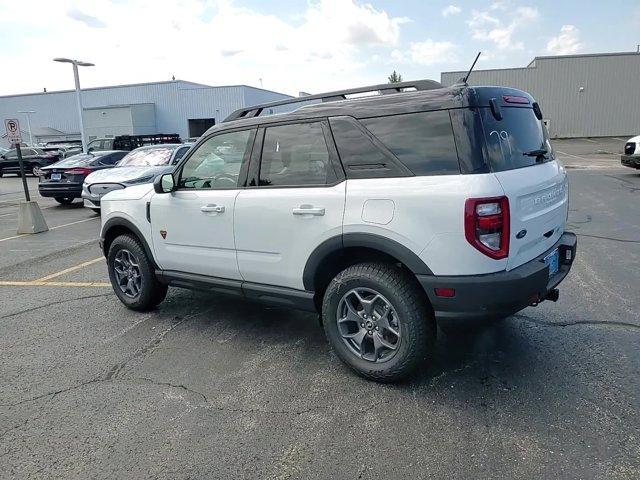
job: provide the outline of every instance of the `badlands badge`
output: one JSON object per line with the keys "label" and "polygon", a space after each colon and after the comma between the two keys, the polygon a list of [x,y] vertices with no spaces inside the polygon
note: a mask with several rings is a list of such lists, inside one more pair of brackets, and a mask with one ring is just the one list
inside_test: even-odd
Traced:
{"label": "badlands badge", "polygon": [[167,231],[165,230],[161,230],[160,232],[160,236],[161,235],[163,239],[166,239],[167,233]]}

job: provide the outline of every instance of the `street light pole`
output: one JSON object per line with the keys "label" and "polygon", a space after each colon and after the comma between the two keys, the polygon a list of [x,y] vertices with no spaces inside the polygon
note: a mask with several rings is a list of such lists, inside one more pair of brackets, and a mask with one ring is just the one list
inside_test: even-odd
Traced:
{"label": "street light pole", "polygon": [[81,135],[82,149],[85,154],[87,150],[87,144],[85,136],[83,117],[83,111],[81,95],[80,83],[79,79],[78,66],[94,66],[94,64],[92,63],[64,58],[54,58],[54,61],[65,63],[71,63],[73,66],[74,79],[75,85],[76,99]]}
{"label": "street light pole", "polygon": [[28,130],[30,142],[29,141],[30,146],[34,146],[32,132],[30,120],[30,114],[35,113],[37,112],[30,110],[28,111],[18,111],[18,113],[21,113],[26,115]]}

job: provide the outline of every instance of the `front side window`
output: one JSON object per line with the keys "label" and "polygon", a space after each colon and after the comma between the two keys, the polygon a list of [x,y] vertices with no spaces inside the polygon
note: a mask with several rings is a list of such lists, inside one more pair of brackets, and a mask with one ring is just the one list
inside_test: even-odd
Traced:
{"label": "front side window", "polygon": [[285,186],[326,185],[332,174],[332,168],[329,162],[329,154],[321,123],[305,123],[270,127],[266,129],[264,138],[259,177],[261,186]]}
{"label": "front side window", "polygon": [[175,164],[177,164],[180,159],[184,156],[189,149],[189,147],[182,147],[178,149],[174,157],[173,162]]}
{"label": "front side window", "polygon": [[459,174],[460,170],[450,116],[447,110],[416,113],[372,118],[361,120],[362,124],[377,138],[410,170],[416,175],[436,175]]}
{"label": "front side window", "polygon": [[225,133],[213,137],[201,144],[186,161],[182,170],[179,183],[179,189],[210,189],[233,188],[237,187],[241,166],[247,152],[251,146],[251,141],[254,137],[255,129]]}

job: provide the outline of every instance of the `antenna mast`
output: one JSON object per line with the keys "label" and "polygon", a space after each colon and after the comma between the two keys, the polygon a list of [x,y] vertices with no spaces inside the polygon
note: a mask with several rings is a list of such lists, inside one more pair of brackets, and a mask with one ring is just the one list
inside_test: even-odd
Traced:
{"label": "antenna mast", "polygon": [[469,77],[471,73],[475,66],[475,65],[479,58],[482,52],[480,51],[475,58],[474,62],[473,63],[470,68],[465,77],[464,76],[461,83],[466,84]]}

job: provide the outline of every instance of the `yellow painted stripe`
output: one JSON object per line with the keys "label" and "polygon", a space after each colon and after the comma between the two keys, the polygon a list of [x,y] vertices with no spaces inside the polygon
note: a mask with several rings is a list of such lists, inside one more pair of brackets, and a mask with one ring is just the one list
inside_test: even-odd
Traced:
{"label": "yellow painted stripe", "polygon": [[40,282],[44,282],[53,278],[55,278],[77,270],[81,269],[85,267],[99,262],[104,261],[104,257],[98,257],[98,258],[91,260],[63,270],[38,279],[33,281],[34,283]]}
{"label": "yellow painted stripe", "polygon": [[111,284],[106,282],[49,282],[27,281],[0,281],[0,286],[40,286],[63,287],[111,287]]}

